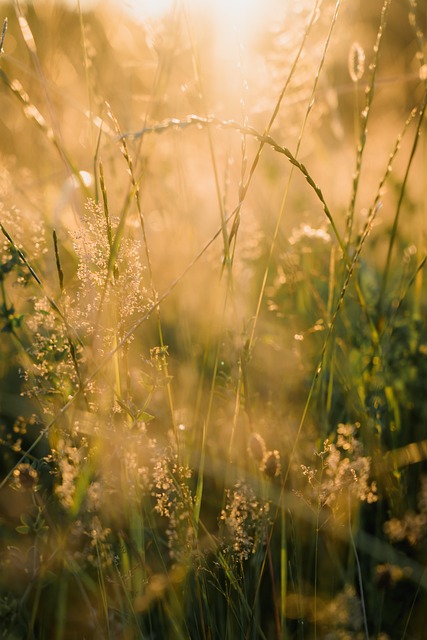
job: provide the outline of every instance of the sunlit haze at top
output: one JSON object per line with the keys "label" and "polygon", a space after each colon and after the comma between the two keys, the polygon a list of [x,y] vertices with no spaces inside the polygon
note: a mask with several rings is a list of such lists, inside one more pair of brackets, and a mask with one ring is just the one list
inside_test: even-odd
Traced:
{"label": "sunlit haze at top", "polygon": [[[268,3],[257,0],[187,0],[185,4],[191,10],[204,11],[221,23],[221,27],[229,27],[245,31],[252,29],[262,16]],[[117,3],[137,17],[159,17],[170,11],[174,3],[174,0],[116,0]]]}
{"label": "sunlit haze at top", "polygon": [[[283,9],[284,2],[277,0],[136,0],[110,0],[111,5],[117,7],[138,20],[157,19],[162,17],[172,10],[175,4],[187,7],[191,16],[192,12],[199,14],[204,13],[211,19],[216,28],[218,41],[226,41],[237,37],[240,41],[244,42],[260,31],[263,25],[271,20],[281,7]],[[82,1],[82,6],[97,5],[97,1],[91,0]]]}

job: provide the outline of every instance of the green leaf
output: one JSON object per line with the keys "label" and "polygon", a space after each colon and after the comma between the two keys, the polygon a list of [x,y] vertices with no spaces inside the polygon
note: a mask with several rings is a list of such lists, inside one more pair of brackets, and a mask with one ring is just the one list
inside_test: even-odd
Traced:
{"label": "green leaf", "polygon": [[146,423],[150,422],[151,421],[156,417],[143,410],[141,410],[137,415],[137,420],[141,421],[141,420]]}
{"label": "green leaf", "polygon": [[30,527],[27,525],[21,525],[16,527],[16,531],[21,534],[24,535],[28,534],[30,530]]}

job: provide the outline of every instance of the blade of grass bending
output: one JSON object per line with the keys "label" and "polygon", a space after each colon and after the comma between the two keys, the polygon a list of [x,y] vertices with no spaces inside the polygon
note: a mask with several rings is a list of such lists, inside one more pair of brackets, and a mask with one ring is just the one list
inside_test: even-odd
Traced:
{"label": "blade of grass bending", "polygon": [[359,245],[347,270],[347,274],[333,315],[330,321],[326,337],[322,349],[319,361],[315,371],[297,431],[294,438],[294,443],[289,458],[287,469],[283,479],[282,488],[285,486],[302,429],[304,423],[307,416],[309,406],[310,406],[316,384],[320,374],[323,368],[326,351],[330,337],[334,328],[347,290],[351,280],[361,252],[365,241],[371,229],[373,220],[376,214],[377,208],[371,212],[365,225],[364,231],[360,240]]}
{"label": "blade of grass bending", "polygon": [[52,233],[53,237],[55,255],[55,259],[58,276],[59,283],[61,294],[63,293],[63,273],[60,261],[57,238],[56,230],[54,228]]}
{"label": "blade of grass bending", "polygon": [[[169,287],[150,307],[138,320],[108,354],[78,390],[54,417],[25,452],[17,464],[25,459],[26,455],[32,451],[56,422],[69,408],[74,402],[80,393],[99,373],[109,361],[151,314],[170,294],[218,237],[223,229],[219,229],[210,239],[179,276],[173,281]],[[269,145],[274,150],[283,155],[302,173],[322,204],[324,212],[331,224],[339,244],[344,254],[348,258],[344,244],[336,227],[321,190],[316,184],[304,165],[298,161],[288,149],[279,145],[269,136],[263,136],[251,127],[244,127],[233,121],[224,122],[216,119],[208,119],[228,128],[244,131],[259,141]],[[127,196],[125,205],[113,243],[109,261],[109,271],[110,273],[123,232],[124,222],[129,205],[134,196],[134,189]],[[315,383],[322,367],[326,343],[325,344],[320,363],[316,371],[298,431],[299,435],[306,416],[313,392]],[[20,250],[16,246],[0,222],[0,228],[16,249],[40,286],[44,286]],[[347,287],[355,267],[355,260],[348,272],[346,283],[334,314],[336,319]],[[206,119],[195,116],[191,116],[181,121],[176,122],[186,125],[200,123],[206,124]],[[13,473],[13,468],[6,476],[0,484],[0,489]],[[168,120],[166,125],[162,124],[161,131],[170,126],[173,120]],[[232,219],[240,205],[230,214],[227,220]],[[328,335],[331,332],[334,322],[331,323]],[[355,254],[356,261],[360,251]],[[293,452],[295,452],[296,442],[295,440]],[[58,308],[53,300],[54,308]]]}
{"label": "blade of grass bending", "polygon": [[385,0],[382,8],[379,28],[374,48],[374,59],[370,66],[371,70],[370,82],[365,94],[365,106],[362,112],[362,126],[357,150],[356,165],[353,179],[352,192],[347,218],[346,244],[347,250],[350,245],[353,226],[355,206],[358,190],[361,172],[362,160],[367,138],[367,127],[372,103],[374,98],[375,82],[381,44],[383,35],[386,27],[388,14],[391,4],[391,0]]}
{"label": "blade of grass bending", "polygon": [[[146,231],[144,217],[141,205],[140,190],[140,184],[142,177],[138,180],[135,174],[134,164],[126,143],[126,139],[122,137],[119,123],[108,104],[109,111],[109,115],[113,122],[116,132],[121,140],[120,150],[126,162],[131,181],[133,195],[135,199],[143,240],[144,247],[150,282],[150,286],[153,300],[156,299],[157,293],[154,282],[154,278],[150,253]],[[168,381],[166,386],[171,420],[172,424],[179,458],[181,454],[180,449],[180,443],[175,416],[174,403],[171,385],[169,381],[169,373],[167,361],[165,361],[164,368],[166,378]],[[158,305],[155,309],[160,346],[163,350],[166,346],[164,342],[160,312],[160,308]]]}
{"label": "blade of grass bending", "polygon": [[[232,268],[234,256],[234,251],[230,252],[230,239],[227,228],[227,222],[225,208],[225,198],[222,194],[221,189],[211,127],[208,124],[206,128],[208,141],[209,153],[213,174],[217,204],[219,212],[224,255],[220,278],[221,279],[225,268],[227,272],[227,282],[224,297],[224,305],[220,323],[221,329],[223,326],[228,295],[232,282]],[[208,110],[202,78],[201,65],[194,37],[192,26],[187,8],[184,5],[184,15],[191,46],[191,51],[194,73],[202,108],[206,119],[208,119]],[[210,419],[217,377],[220,344],[219,339],[215,351],[215,358],[209,396],[207,415],[203,423],[201,463],[204,463],[204,453],[206,434],[210,426]],[[201,504],[202,492],[198,498],[196,494],[195,516],[197,529]],[[197,491],[203,492],[203,470],[200,470],[198,478]],[[206,370],[202,369],[200,383],[201,385]],[[208,337],[208,344],[211,339]]]}
{"label": "blade of grass bending", "polygon": [[61,142],[61,133],[59,124],[48,89],[49,84],[44,73],[37,50],[36,42],[27,19],[25,13],[22,9],[20,0],[14,0],[15,12],[21,32],[23,38],[34,66],[37,78],[42,88],[50,118],[52,125],[48,125],[45,119],[34,105],[30,103],[29,98],[17,79],[10,83],[6,75],[2,73],[3,78],[6,82],[14,94],[23,101],[25,105],[24,110],[26,117],[33,119],[46,134],[49,140],[53,142],[68,171],[72,173],[78,179],[80,186],[85,188],[83,180],[78,172],[73,165]]}
{"label": "blade of grass bending", "polygon": [[383,313],[383,301],[388,280],[391,263],[391,257],[394,245],[396,239],[399,220],[403,200],[406,192],[406,188],[410,170],[414,159],[421,133],[421,128],[424,118],[427,105],[427,90],[424,95],[423,103],[420,109],[416,132],[401,188],[399,198],[391,232],[387,255],[379,297],[378,304],[378,309],[379,313]]}
{"label": "blade of grass bending", "polygon": [[[263,300],[272,258],[278,237],[293,173],[293,165],[282,197],[279,213],[270,246],[269,252],[259,293],[258,300],[249,341],[249,349],[251,349],[255,335],[255,331],[260,313]],[[315,77],[307,108],[305,113],[294,156],[295,160],[298,157],[304,133],[313,104],[317,86],[324,63],[334,27],[337,21],[341,0],[338,0],[336,4],[335,9],[327,36],[325,41],[321,58]],[[270,122],[268,129],[272,127]],[[332,216],[330,219],[332,224]]]}
{"label": "blade of grass bending", "polygon": [[[264,136],[268,136],[279,112],[284,97],[297,68],[297,66],[303,52],[307,39],[316,20],[317,19],[320,1],[316,0],[306,29],[305,30],[298,50],[293,61],[292,66],[277,101],[267,126],[264,131]],[[243,184],[239,196],[239,203],[234,216],[233,225],[230,234],[231,238],[237,231],[240,221],[240,213],[242,204],[248,190],[263,150],[265,142],[260,141],[260,145],[250,168],[248,178],[245,184]]]}
{"label": "blade of grass bending", "polygon": [[[207,130],[209,153],[211,160],[214,177],[215,189],[219,209],[224,251],[224,263],[229,264],[229,238],[226,225],[226,220],[222,195],[219,180],[217,163],[214,151],[211,128],[208,125]],[[184,12],[188,34],[190,39],[193,65],[196,83],[198,86],[198,90],[202,103],[204,113],[207,119],[208,111],[203,85],[201,73],[201,67],[199,58],[188,13],[184,6]]]}
{"label": "blade of grass bending", "polygon": [[193,518],[197,536],[199,526],[200,512],[202,501],[204,481],[205,456],[206,454],[206,424],[204,421],[203,426],[200,459],[198,467],[198,474],[197,483],[193,513]]}
{"label": "blade of grass bending", "polygon": [[[66,327],[69,327],[65,316],[57,304],[47,292],[40,277],[38,275],[34,268],[30,263],[23,252],[16,244],[1,222],[0,223],[0,230],[9,242],[14,250],[18,255],[27,268],[30,274],[39,286],[43,294],[46,298],[52,308],[58,315],[64,323]],[[73,330],[72,330],[77,341],[82,347],[82,342],[77,333]]]}
{"label": "blade of grass bending", "polygon": [[[263,556],[263,557],[263,558],[259,572],[256,587],[255,593],[253,599],[253,603],[249,610],[250,610],[250,617],[248,622],[246,634],[245,638],[248,640],[257,605],[259,602],[259,595],[261,588],[261,584],[264,574],[268,558],[267,548]],[[268,545],[271,541],[272,537],[272,526],[268,535]],[[247,606],[249,607],[249,603]]]}
{"label": "blade of grass bending", "polygon": [[[151,127],[145,127],[137,132],[121,134],[121,137],[140,138],[151,133],[162,133],[172,127],[180,127],[184,128],[194,125],[205,125],[212,123],[225,129],[231,129],[253,137],[260,142],[259,154],[265,144],[269,145],[273,150],[286,156],[290,163],[296,167],[304,176],[309,185],[315,192],[331,225],[336,238],[347,263],[350,264],[350,258],[345,245],[338,231],[329,208],[326,203],[321,190],[316,184],[305,166],[297,160],[293,154],[287,148],[280,145],[270,136],[261,135],[257,130],[252,127],[244,126],[233,120],[226,121],[213,117],[205,118],[195,115],[190,115],[181,119],[174,118],[165,120]],[[378,334],[375,325],[370,316],[365,299],[357,281],[355,285],[359,300],[367,319],[371,334],[373,344],[378,345]],[[236,221],[242,204],[242,199],[228,218]],[[251,177],[250,173],[247,184],[248,185]],[[256,167],[253,163],[251,171]],[[247,193],[243,188],[243,194]]]}
{"label": "blade of grass bending", "polygon": [[[194,125],[206,125],[210,123],[225,129],[231,129],[253,137],[262,143],[260,147],[266,144],[277,152],[285,155],[291,164],[301,172],[310,186],[315,192],[332,227],[334,234],[349,266],[350,260],[347,248],[338,231],[329,208],[324,199],[322,191],[313,180],[304,164],[300,163],[297,159],[287,148],[280,145],[270,136],[262,135],[252,127],[243,125],[233,120],[224,121],[214,117],[204,118],[193,114],[181,119],[174,118],[165,120],[151,127],[147,127],[137,132],[122,134],[122,137],[139,138],[152,133],[161,133],[173,127],[180,127],[184,128]],[[401,140],[414,116],[416,111],[412,111],[405,123],[402,132],[398,137],[394,148],[390,156],[387,168],[381,180],[377,195],[371,208],[370,212],[377,208],[380,202],[380,190],[391,172],[391,165],[400,147]],[[374,323],[370,317],[364,297],[358,282],[355,282],[356,291],[368,322],[373,343],[378,345],[378,334]],[[240,202],[228,218],[229,220],[237,215],[242,203]]]}
{"label": "blade of grass bending", "polygon": [[94,198],[96,203],[99,204],[98,180],[98,167],[100,162],[98,162],[100,147],[101,140],[103,129],[104,124],[102,119],[99,126],[99,131],[93,161],[94,183]]}
{"label": "blade of grass bending", "polygon": [[120,215],[119,222],[115,230],[115,234],[111,244],[107,267],[107,272],[103,286],[94,324],[94,335],[97,334],[103,308],[111,276],[115,270],[116,260],[120,250],[121,242],[123,237],[126,220],[134,195],[135,189],[131,189],[127,195]]}
{"label": "blade of grass bending", "polygon": [[[101,315],[105,297],[110,281],[111,273],[115,282],[119,274],[117,264],[117,258],[119,254],[131,203],[134,196],[138,204],[139,183],[134,178],[132,162],[127,149],[126,141],[124,139],[120,144],[121,151],[127,163],[129,172],[131,179],[131,189],[127,196],[127,206],[124,207],[119,223],[115,231],[114,241],[112,235],[111,219],[109,214],[107,193],[101,161],[99,164],[99,173],[100,183],[103,200],[103,209],[106,222],[107,237],[110,249],[109,261],[107,267],[107,272],[97,316],[96,326],[97,326]],[[121,398],[123,390],[122,376],[118,351],[114,358],[114,366],[116,385],[116,391],[119,398]],[[119,135],[121,131],[117,120],[110,106],[107,102],[108,115],[112,121],[117,134]],[[115,331],[114,340],[114,346],[118,345],[119,337]]]}
{"label": "blade of grass bending", "polygon": [[44,585],[43,585],[41,580],[38,580],[35,586],[34,590],[33,601],[31,609],[31,613],[28,625],[28,631],[27,640],[30,640],[35,637],[34,630],[36,623],[40,601],[41,595],[42,590]]}
{"label": "blade of grass bending", "polygon": [[276,629],[277,638],[283,638],[282,629],[282,624],[284,621],[283,617],[279,615],[279,610],[276,591],[276,585],[275,578],[273,561],[270,542],[268,538],[267,540],[266,549],[268,561],[270,577],[273,605],[274,621]]}
{"label": "blade of grass bending", "polygon": [[11,81],[4,71],[0,68],[0,78],[22,105],[24,114],[26,118],[33,121],[46,137],[54,145],[66,167],[67,172],[72,174],[75,178],[86,197],[90,197],[90,192],[88,187],[85,183],[83,177],[70,157],[60,143],[52,128],[47,123],[45,119],[38,109],[30,100],[28,95],[19,80],[15,79]]}
{"label": "blade of grass bending", "polygon": [[80,567],[72,554],[69,553],[64,556],[64,566],[71,575],[75,581],[86,607],[86,613],[92,620],[94,629],[100,626],[99,625],[93,606],[93,598],[98,595],[98,585],[96,580],[87,572],[82,572]]}
{"label": "blade of grass bending", "polygon": [[427,254],[421,260],[417,266],[414,273],[409,280],[405,289],[398,301],[393,311],[393,315],[390,317],[390,321],[386,324],[384,330],[392,326],[392,321],[396,316],[402,305],[407,296],[410,289],[416,282],[418,277],[425,265],[427,260]]}
{"label": "blade of grass bending", "polygon": [[151,315],[160,304],[169,297],[169,296],[209,248],[222,233],[220,228],[209,240],[178,277],[173,281],[165,292],[150,306],[130,329],[116,346],[109,352],[84,383],[59,411],[55,415],[49,423],[42,429],[37,437],[21,456],[14,467],[8,472],[0,483],[0,489],[6,484],[12,475],[14,470],[34,449],[48,433],[55,424],[68,410],[74,403],[82,391],[93,381],[115,354],[130,338],[135,332]]}
{"label": "blade of grass bending", "polygon": [[109,619],[108,596],[106,590],[104,577],[102,569],[102,561],[100,553],[98,541],[95,536],[96,553],[97,557],[97,571],[98,577],[99,591],[101,598],[102,605],[104,616],[107,634],[107,638],[110,639]]}
{"label": "blade of grass bending", "polygon": [[349,535],[351,543],[355,557],[357,569],[357,573],[359,585],[360,599],[361,604],[365,635],[366,640],[369,640],[369,635],[367,619],[363,586],[362,573],[357,549],[354,538],[352,529],[351,516],[351,504],[350,487],[348,490],[348,510],[349,516],[348,521],[349,531]]}
{"label": "blade of grass bending", "polygon": [[280,584],[281,588],[280,593],[280,610],[281,636],[282,640],[287,638],[286,618],[287,590],[287,564],[288,560],[287,553],[286,530],[286,523],[285,500],[284,492],[281,492],[280,499],[281,522],[280,563]]}
{"label": "blade of grass bending", "polygon": [[[173,127],[179,127],[184,128],[192,126],[213,124],[225,129],[231,129],[250,136],[259,142],[262,147],[266,145],[270,147],[279,154],[285,155],[289,162],[297,168],[303,175],[307,182],[314,191],[321,203],[324,211],[331,225],[340,247],[345,255],[347,255],[345,245],[334,222],[332,215],[326,203],[321,190],[314,181],[304,164],[300,163],[289,149],[277,143],[270,135],[262,134],[254,128],[249,126],[245,126],[233,120],[223,120],[213,117],[205,118],[195,115],[190,115],[179,120],[174,118],[165,120],[158,124],[133,133],[126,133],[121,135],[120,138],[138,138],[150,133],[161,133]],[[227,219],[227,222],[233,218],[242,206],[240,202]]]}
{"label": "blade of grass bending", "polygon": [[[90,64],[88,50],[89,52],[87,33],[84,22],[84,15],[81,6],[80,0],[77,0],[77,8],[79,19],[80,36],[83,53],[85,80],[87,90],[89,106],[89,119],[92,137],[93,140],[95,122],[94,111],[94,101],[95,103],[92,87],[93,86],[90,80]],[[96,174],[96,160],[98,153],[99,145],[102,129],[102,120],[101,122],[94,161],[94,165],[95,189],[97,189]]]}
{"label": "blade of grass bending", "polygon": [[[134,333],[151,315],[161,303],[165,300],[221,234],[223,229],[219,229],[209,240],[178,277],[174,280],[166,291],[148,308],[123,337],[105,357],[79,389],[45,427],[34,441],[23,454],[17,463],[18,465],[34,449],[60,417],[71,407],[79,395],[97,376],[105,366]],[[326,216],[330,220],[339,244],[344,254],[348,259],[343,242],[336,227],[321,190],[316,184],[304,165],[299,162],[288,149],[279,145],[270,136],[264,137],[251,127],[244,127],[233,121],[217,121],[223,127],[246,132],[259,141],[263,141],[277,152],[284,155],[302,173],[322,204]],[[123,229],[125,215],[134,195],[132,190],[127,196],[125,206],[119,224],[114,240],[109,260],[109,272],[114,261],[115,247],[119,244]],[[314,389],[315,383],[320,372],[326,346],[326,342],[321,357],[321,362],[316,371],[298,431],[299,435],[306,416]],[[200,122],[206,124],[205,119],[195,116],[191,116],[182,121],[186,126]],[[42,283],[20,250],[16,248],[38,283],[42,286]],[[13,472],[12,468],[0,484],[0,488],[7,482]],[[0,222],[0,228],[12,244],[16,246]],[[349,269],[348,273],[347,284],[351,278],[355,264],[353,260],[353,269]],[[238,210],[240,205],[228,216],[227,221],[232,219]],[[340,298],[335,314],[337,315],[343,299],[344,293]],[[174,120],[168,120],[167,125],[163,124],[160,130],[164,130]],[[328,336],[332,329],[333,323],[331,323]],[[295,452],[296,442],[295,440],[293,452]],[[356,252],[356,259],[360,255]],[[214,122],[218,119],[209,119]],[[102,298],[100,306],[104,303]],[[56,308],[56,303],[52,301]]]}
{"label": "blade of grass bending", "polygon": [[113,242],[112,237],[111,224],[108,205],[108,197],[104,179],[103,166],[100,160],[98,165],[99,171],[99,179],[101,191],[103,202],[103,210],[106,223],[108,242],[111,250]]}
{"label": "blade of grass bending", "polygon": [[132,589],[136,596],[141,595],[146,577],[145,554],[145,539],[144,518],[142,514],[138,509],[130,507],[129,512],[130,536],[136,552],[140,560],[139,564],[134,569],[132,579]]}
{"label": "blade of grass bending", "polygon": [[[75,347],[71,337],[72,330],[65,315],[61,318],[64,323],[66,331],[68,345],[69,345],[70,354],[77,377],[80,389],[83,387],[83,380],[81,376],[80,368],[77,360],[77,356]],[[61,295],[64,289],[63,284],[63,280],[64,278],[60,260],[57,238],[56,230],[53,228],[53,238],[55,255],[55,259],[59,282],[60,289]],[[83,393],[87,408],[89,408],[89,403],[83,389]]]}
{"label": "blade of grass bending", "polygon": [[[35,69],[38,80],[42,88],[51,122],[51,127],[47,124],[45,119],[37,109],[34,104],[31,104],[27,95],[23,92],[23,96],[28,107],[24,112],[27,117],[32,117],[47,135],[48,139],[53,142],[68,172],[74,175],[78,182],[84,193],[88,194],[88,190],[80,173],[76,168],[65,150],[61,140],[62,136],[60,128],[60,120],[57,116],[48,90],[49,84],[43,70],[38,53],[36,43],[24,11],[22,10],[20,0],[14,0],[15,11],[24,41]],[[13,85],[18,86],[19,82],[14,80]],[[89,121],[93,122],[92,117]],[[19,92],[15,94],[19,96]]]}
{"label": "blade of grass bending", "polygon": [[65,631],[66,621],[67,596],[68,592],[68,583],[67,579],[65,575],[63,575],[59,582],[58,604],[57,608],[56,619],[56,627],[55,640],[63,640]]}
{"label": "blade of grass bending", "polygon": [[[249,604],[241,585],[239,578],[234,573],[232,568],[225,558],[223,553],[219,551],[218,554],[218,560],[227,577],[230,586],[236,593],[243,608],[245,613],[248,617],[246,632],[244,637],[248,640],[252,623],[254,616],[254,610],[255,604],[252,608]],[[237,610],[231,601],[231,597],[228,595],[228,601],[227,614],[231,608],[234,613],[236,621],[242,632],[244,631],[238,617],[239,610]],[[259,625],[257,627],[257,638],[264,640],[268,640]],[[257,597],[255,597],[254,602],[257,603]],[[265,558],[262,564],[265,565]]]}
{"label": "blade of grass bending", "polygon": [[4,43],[8,25],[8,19],[7,16],[4,20],[3,24],[2,31],[0,39],[0,55],[5,52],[3,50],[3,45]]}
{"label": "blade of grass bending", "polygon": [[[401,640],[405,639],[409,624],[412,613],[414,609],[417,598],[418,598],[422,583],[421,579],[418,584],[417,589],[414,596],[409,613],[408,614],[404,629],[402,635]],[[425,574],[426,574],[427,570],[425,567],[424,569],[423,574],[423,578]]]}

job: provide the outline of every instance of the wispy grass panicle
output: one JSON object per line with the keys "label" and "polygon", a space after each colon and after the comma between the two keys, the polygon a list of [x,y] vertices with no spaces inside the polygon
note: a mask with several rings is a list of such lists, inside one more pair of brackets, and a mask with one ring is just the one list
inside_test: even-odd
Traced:
{"label": "wispy grass panicle", "polygon": [[[110,319],[121,338],[134,317],[144,311],[151,302],[144,284],[145,280],[144,275],[145,268],[141,260],[142,247],[138,240],[124,237],[114,262],[114,269],[110,271],[110,262],[111,250],[110,239],[113,232],[117,233],[119,222],[118,218],[105,217],[104,209],[92,201],[88,201],[81,229],[73,233],[74,247],[79,259],[77,275],[80,285],[75,296],[75,301],[70,301],[70,312],[75,322],[90,338],[96,330],[96,317],[104,304],[113,314]],[[103,349],[113,346],[113,326],[102,332]]]}
{"label": "wispy grass panicle", "polygon": [[238,564],[250,558],[256,551],[259,546],[263,547],[267,541],[267,530],[270,520],[270,503],[258,499],[251,486],[247,483],[242,481],[237,483],[233,489],[227,491],[227,500],[225,508],[221,511],[220,521],[224,528],[223,538],[224,552],[230,560]]}

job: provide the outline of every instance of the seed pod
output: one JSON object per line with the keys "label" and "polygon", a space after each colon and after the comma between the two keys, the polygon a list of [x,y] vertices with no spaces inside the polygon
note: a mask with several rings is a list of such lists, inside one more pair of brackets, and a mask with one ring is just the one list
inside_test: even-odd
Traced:
{"label": "seed pod", "polygon": [[248,446],[248,450],[251,456],[256,462],[261,463],[266,455],[266,447],[265,442],[261,435],[255,432],[251,434],[249,439]]}
{"label": "seed pod", "polygon": [[263,465],[263,470],[265,474],[269,477],[273,478],[279,476],[281,469],[280,460],[280,456],[279,451],[276,450],[267,452],[264,458]]}
{"label": "seed pod", "polygon": [[354,42],[351,47],[349,52],[348,63],[349,72],[351,79],[354,83],[358,82],[362,77],[364,73],[365,65],[365,54],[363,49],[358,42]]}

